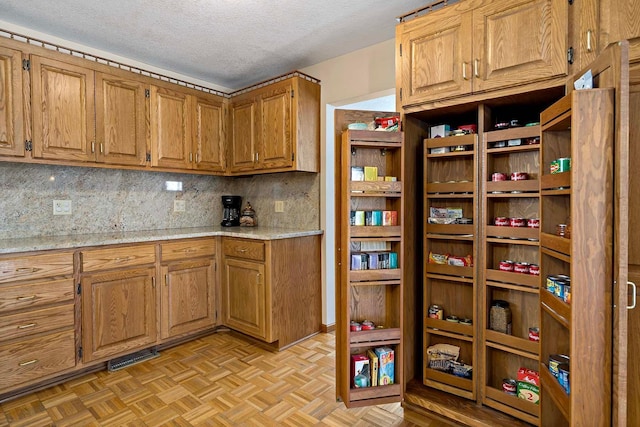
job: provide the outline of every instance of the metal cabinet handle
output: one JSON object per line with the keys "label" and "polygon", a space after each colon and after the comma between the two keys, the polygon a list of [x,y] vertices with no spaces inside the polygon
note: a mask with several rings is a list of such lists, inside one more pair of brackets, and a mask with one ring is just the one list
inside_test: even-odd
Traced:
{"label": "metal cabinet handle", "polygon": [[261,279],[261,274],[259,273],[256,274],[257,283],[258,285],[262,284]]}
{"label": "metal cabinet handle", "polygon": [[104,144],[102,143],[98,144],[100,145],[100,153],[103,154],[104,152]]}
{"label": "metal cabinet handle", "polygon": [[240,248],[236,249],[237,252],[243,253],[247,252],[247,249],[246,248],[242,249],[238,249]]}
{"label": "metal cabinet handle", "polygon": [[37,271],[36,268],[32,268],[24,267],[22,268],[18,268],[14,271],[17,273],[32,273]]}
{"label": "metal cabinet handle", "polygon": [[628,281],[627,284],[633,289],[632,296],[632,304],[627,306],[627,309],[630,310],[635,308],[636,306],[637,299],[636,294],[636,285],[634,282]]}
{"label": "metal cabinet handle", "polygon": [[591,41],[592,35],[592,30],[587,30],[587,42],[586,46],[587,52],[592,52],[592,45]]}
{"label": "metal cabinet handle", "polygon": [[27,329],[35,327],[38,324],[34,323],[30,323],[30,324],[23,325],[19,325],[18,328],[19,329]]}
{"label": "metal cabinet handle", "polygon": [[468,78],[466,74],[466,70],[467,64],[466,62],[462,62],[462,76],[464,80],[468,80]]}
{"label": "metal cabinet handle", "polygon": [[153,276],[151,277],[152,281],[152,288],[155,289],[156,285],[156,280],[155,276]]}
{"label": "metal cabinet handle", "polygon": [[19,363],[19,367],[20,365],[21,367],[36,363],[38,362],[38,359],[33,359],[31,360]]}
{"label": "metal cabinet handle", "polygon": [[95,153],[95,141],[92,141],[91,144],[91,153]]}
{"label": "metal cabinet handle", "polygon": [[191,151],[189,154],[189,162],[192,162],[193,160],[193,154]]}
{"label": "metal cabinet handle", "polygon": [[474,61],[474,75],[475,77],[479,77],[479,61],[480,60],[476,59]]}
{"label": "metal cabinet handle", "polygon": [[25,301],[34,300],[36,297],[35,293],[34,295],[27,296],[23,296],[17,297],[17,300],[20,301]]}

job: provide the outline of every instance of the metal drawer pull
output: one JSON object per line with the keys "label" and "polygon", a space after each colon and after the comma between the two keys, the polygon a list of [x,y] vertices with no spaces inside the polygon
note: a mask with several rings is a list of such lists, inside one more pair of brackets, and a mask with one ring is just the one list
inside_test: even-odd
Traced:
{"label": "metal drawer pull", "polygon": [[467,80],[468,78],[466,74],[466,70],[467,64],[468,63],[464,62],[462,64],[462,75],[464,80]]}
{"label": "metal drawer pull", "polygon": [[587,52],[591,52],[592,50],[592,45],[591,40],[592,36],[592,32],[593,31],[589,30],[587,32]]}
{"label": "metal drawer pull", "polygon": [[23,296],[17,297],[17,300],[20,301],[25,301],[34,300],[36,297],[35,293],[34,295],[27,296]]}
{"label": "metal drawer pull", "polygon": [[31,324],[22,325],[18,326],[18,329],[26,329],[34,327],[38,324],[35,323],[29,323]]}
{"label": "metal drawer pull", "polygon": [[36,363],[38,362],[38,359],[32,359],[32,360],[19,363],[19,367],[20,365],[21,367]]}
{"label": "metal drawer pull", "polygon": [[37,269],[35,268],[22,267],[24,268],[19,268],[14,271],[17,273],[32,273],[37,271]]}
{"label": "metal drawer pull", "polygon": [[126,257],[118,257],[113,260],[116,262],[122,262],[131,260],[133,258],[130,256]]}
{"label": "metal drawer pull", "polygon": [[247,251],[246,247],[245,249],[237,249],[236,248],[237,252],[243,253],[247,252]]}
{"label": "metal drawer pull", "polygon": [[479,77],[479,61],[480,60],[476,59],[474,61],[474,75],[475,77]]}
{"label": "metal drawer pull", "polygon": [[630,310],[635,308],[636,306],[637,299],[636,294],[636,285],[634,282],[628,281],[627,284],[632,287],[633,290],[632,295],[632,304],[627,306],[627,309]]}

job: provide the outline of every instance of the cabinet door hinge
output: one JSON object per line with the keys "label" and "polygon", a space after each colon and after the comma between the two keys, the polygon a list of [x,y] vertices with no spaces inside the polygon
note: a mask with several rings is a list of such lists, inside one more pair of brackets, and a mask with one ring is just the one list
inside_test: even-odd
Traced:
{"label": "cabinet door hinge", "polygon": [[402,88],[400,88],[399,95],[400,100],[402,101],[402,97],[403,93],[402,92]]}
{"label": "cabinet door hinge", "polygon": [[399,56],[402,57],[402,44],[400,44],[399,47]]}
{"label": "cabinet door hinge", "polygon": [[145,98],[150,98],[150,91],[149,89],[145,89]]}
{"label": "cabinet door hinge", "polygon": [[569,5],[573,5],[573,0],[568,0]]}
{"label": "cabinet door hinge", "polygon": [[296,153],[292,152],[291,159],[293,161],[295,161],[295,154]]}
{"label": "cabinet door hinge", "polygon": [[569,48],[567,51],[567,60],[569,64],[573,64],[574,60],[574,51],[573,47],[569,47]]}
{"label": "cabinet door hinge", "polygon": [[295,91],[293,88],[291,91],[291,98],[294,98],[295,97],[294,93]]}
{"label": "cabinet door hinge", "polygon": [[81,359],[83,356],[83,348],[81,345],[78,349],[78,357]]}
{"label": "cabinet door hinge", "polygon": [[146,161],[149,162],[151,161],[151,155],[150,153],[146,153]]}
{"label": "cabinet door hinge", "polygon": [[77,291],[76,291],[78,295],[81,295],[81,283],[78,283],[77,286]]}
{"label": "cabinet door hinge", "polygon": [[25,140],[25,151],[32,151],[33,147],[32,146],[32,141],[30,140]]}
{"label": "cabinet door hinge", "polygon": [[28,71],[30,71],[30,60],[26,59],[25,58],[22,62],[22,66],[23,70]]}

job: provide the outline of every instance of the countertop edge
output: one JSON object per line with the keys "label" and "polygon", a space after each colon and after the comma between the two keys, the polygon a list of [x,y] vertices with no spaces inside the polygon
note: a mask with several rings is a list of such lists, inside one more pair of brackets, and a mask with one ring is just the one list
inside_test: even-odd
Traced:
{"label": "countertop edge", "polygon": [[304,230],[269,228],[262,228],[224,229],[216,227],[209,228],[203,227],[201,228],[194,228],[139,231],[116,233],[105,233],[32,237],[0,240],[0,254],[7,254],[53,250],[78,249],[87,247],[142,243],[194,238],[215,237],[221,236],[259,240],[275,240],[320,235],[324,234],[323,230]]}

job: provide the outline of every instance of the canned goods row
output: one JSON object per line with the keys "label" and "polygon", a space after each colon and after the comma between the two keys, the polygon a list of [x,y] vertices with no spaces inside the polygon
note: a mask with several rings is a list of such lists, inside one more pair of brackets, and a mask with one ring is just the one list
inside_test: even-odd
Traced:
{"label": "canned goods row", "polygon": [[428,317],[431,318],[441,320],[445,320],[452,323],[458,323],[464,325],[472,325],[472,320],[468,318],[460,318],[455,315],[449,315],[445,317],[444,313],[444,309],[440,305],[436,304],[429,305],[428,313]]}
{"label": "canned goods row", "polygon": [[[350,324],[350,329],[352,332],[356,332],[376,329],[377,327],[373,322],[368,320],[365,320],[361,322],[351,321]],[[378,326],[379,329],[382,326]]]}
{"label": "canned goods row", "polygon": [[491,181],[496,182],[507,181],[507,177],[509,177],[509,180],[513,181],[528,180],[529,178],[529,174],[525,172],[512,172],[509,176],[505,173],[499,172],[494,172],[491,176]]}
{"label": "canned goods row", "polygon": [[569,356],[564,355],[560,354],[553,354],[549,356],[548,365],[550,373],[556,378],[567,394],[570,394],[570,360]]}
{"label": "canned goods row", "polygon": [[530,218],[528,219],[515,217],[511,218],[503,217],[494,217],[494,225],[497,226],[523,227],[534,228],[540,228],[540,220],[537,218]]}
{"label": "canned goods row", "polygon": [[550,164],[550,172],[551,174],[555,174],[570,171],[571,169],[571,158],[560,158],[558,159],[552,160]]}
{"label": "canned goods row", "polygon": [[499,264],[499,270],[502,271],[512,272],[525,274],[536,275],[540,275],[540,267],[536,264],[531,264],[524,262],[516,262],[509,260],[502,260]]}
{"label": "canned goods row", "polygon": [[571,302],[571,280],[569,276],[565,275],[548,275],[546,282],[546,289],[560,299],[569,305]]}

